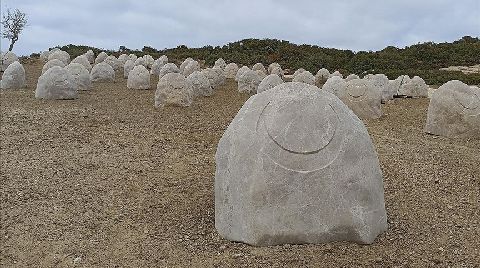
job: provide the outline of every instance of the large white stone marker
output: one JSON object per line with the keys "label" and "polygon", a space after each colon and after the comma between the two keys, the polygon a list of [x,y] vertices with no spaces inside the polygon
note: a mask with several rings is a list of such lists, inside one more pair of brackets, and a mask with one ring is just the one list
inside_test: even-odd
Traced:
{"label": "large white stone marker", "polygon": [[77,90],[90,90],[92,85],[91,84],[91,80],[89,71],[81,64],[79,63],[72,62],[64,68],[68,71],[68,73],[72,76]]}
{"label": "large white stone marker", "polygon": [[480,138],[480,89],[477,87],[471,87],[458,80],[450,81],[443,85],[434,92],[430,101],[425,129],[425,132],[432,134],[453,138]]}
{"label": "large white stone marker", "polygon": [[35,97],[39,99],[76,99],[78,96],[77,86],[75,83],[74,79],[66,69],[58,66],[54,66],[46,71],[46,72],[39,77],[35,93]]}
{"label": "large white stone marker", "polygon": [[379,118],[383,115],[381,108],[382,92],[375,87],[371,81],[364,79],[357,79],[346,82],[346,86],[344,92],[337,92],[338,96],[356,115],[362,119],[375,119]]}
{"label": "large white stone marker", "polygon": [[2,76],[2,79],[0,84],[0,88],[5,90],[6,89],[21,89],[26,87],[26,79],[25,70],[21,63],[17,61],[15,61],[8,66]]}
{"label": "large white stone marker", "polygon": [[128,76],[127,83],[127,88],[132,89],[141,89],[143,90],[150,89],[150,73],[148,69],[142,65],[137,65],[130,71]]}
{"label": "large white stone marker", "polygon": [[334,241],[351,241],[369,245],[381,233],[387,229],[387,220],[384,199],[383,179],[375,149],[365,126],[337,97],[314,86],[293,82],[279,85],[273,89],[250,97],[228,127],[218,145],[216,156],[215,193],[215,226],[221,236],[229,240],[260,246],[284,244],[323,243]]}
{"label": "large white stone marker", "polygon": [[177,106],[186,107],[191,105],[193,100],[194,94],[192,85],[182,74],[178,73],[169,73],[161,77],[157,85],[157,89],[155,93],[155,108],[162,108],[165,106]]}
{"label": "large white stone marker", "polygon": [[280,84],[284,83],[284,81],[276,74],[270,74],[263,79],[259,85],[257,91],[257,93],[260,93],[264,91],[269,90]]}
{"label": "large white stone marker", "polygon": [[114,82],[115,80],[115,72],[113,68],[108,64],[104,62],[103,62],[96,64],[92,69],[90,74],[91,76],[91,81],[94,82]]}

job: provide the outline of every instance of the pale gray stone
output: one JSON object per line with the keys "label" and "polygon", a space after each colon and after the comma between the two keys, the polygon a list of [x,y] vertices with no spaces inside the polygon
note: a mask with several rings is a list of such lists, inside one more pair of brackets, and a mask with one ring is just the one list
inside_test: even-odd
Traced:
{"label": "pale gray stone", "polygon": [[57,59],[51,59],[53,60],[49,60],[47,63],[46,62],[42,68],[42,72],[41,73],[43,74],[50,68],[54,66],[58,66],[63,68],[63,67],[67,66],[63,62]]}
{"label": "pale gray stone", "polygon": [[316,73],[315,78],[316,85],[320,87],[321,86],[326,83],[326,82],[330,77],[330,73],[326,68],[322,68]]}
{"label": "pale gray stone", "polygon": [[257,63],[253,65],[252,70],[255,71],[260,71],[264,73],[266,77],[267,73],[267,71],[263,64],[261,63]]}
{"label": "pale gray stone", "polygon": [[15,61],[8,66],[2,76],[2,79],[0,84],[0,88],[4,90],[11,89],[21,89],[26,87],[26,79],[25,70],[21,63],[17,61]]}
{"label": "pale gray stone", "polygon": [[[184,74],[185,67],[192,61],[195,61],[191,58],[186,58],[180,65],[179,67],[180,73]],[[188,76],[187,74],[186,76]]]}
{"label": "pale gray stone", "polygon": [[134,54],[129,54],[129,59],[133,61],[134,62],[139,58]]}
{"label": "pale gray stone", "polygon": [[144,89],[142,90],[150,89],[150,74],[147,68],[142,65],[137,65],[129,72],[127,82],[127,88],[132,89]]}
{"label": "pale gray stone", "polygon": [[398,95],[403,96],[415,98],[424,98],[428,97],[428,87],[422,78],[415,76],[401,86],[399,90]]}
{"label": "pale gray stone", "polygon": [[145,63],[145,67],[149,69],[151,68],[155,61],[153,57],[151,55],[147,54],[143,56],[143,58]]}
{"label": "pale gray stone", "polygon": [[159,72],[159,79],[163,77],[165,75],[169,73],[180,73],[180,71],[178,67],[173,63],[166,63],[166,64],[162,66]]}
{"label": "pale gray stone", "polygon": [[123,65],[127,62],[126,61],[130,59],[129,55],[125,54],[121,54],[118,58],[119,63],[120,61],[121,66],[125,66]]}
{"label": "pale gray stone", "polygon": [[87,71],[91,71],[92,67],[86,55],[84,54],[81,55],[75,58],[70,62],[73,63],[77,63],[83,65]]}
{"label": "pale gray stone", "polygon": [[133,60],[130,59],[126,61],[124,65],[124,78],[127,79],[130,72],[131,71],[132,71],[135,66],[135,64]]}
{"label": "pale gray stone", "polygon": [[155,107],[159,108],[163,108],[165,106],[177,106],[186,107],[191,105],[194,97],[193,89],[192,85],[182,74],[178,73],[168,73],[158,80],[157,89],[155,93]]}
{"label": "pale gray stone", "polygon": [[[160,58],[156,60],[155,61],[151,68],[150,73],[154,75],[159,75],[161,68],[167,63],[164,63]],[[133,62],[132,63],[133,65]]]}
{"label": "pale gray stone", "polygon": [[249,93],[253,93],[253,94],[257,93],[257,91],[258,87],[261,82],[261,79],[256,71],[251,70],[247,70],[242,74],[238,80],[238,91],[242,93],[244,92]]}
{"label": "pale gray stone", "polygon": [[299,82],[308,84],[316,86],[315,85],[315,77],[309,71],[305,71],[298,74],[293,78],[292,82]]}
{"label": "pale gray stone", "polygon": [[234,79],[239,69],[238,65],[235,63],[230,63],[226,65],[225,70],[224,68],[226,78],[230,79]]}
{"label": "pale gray stone", "polygon": [[394,92],[394,96],[400,96],[400,92],[404,91],[404,86],[411,80],[409,76],[407,75],[401,75],[396,79],[392,81],[389,82],[389,92]]}
{"label": "pale gray stone", "polygon": [[372,83],[372,82],[366,79],[357,79],[346,82],[346,86],[344,91],[337,91],[337,95],[339,99],[347,105],[358,117],[362,119],[376,119],[382,116],[381,104],[381,100],[382,94]]}
{"label": "pale gray stone", "polygon": [[375,149],[365,126],[337,97],[314,86],[302,83],[284,83],[271,90],[252,96],[243,106],[226,130],[217,147],[215,181],[215,226],[220,235],[226,239],[261,246],[285,244],[324,243],[335,241],[350,241],[362,244],[372,244],[376,237],[387,229],[387,219],[384,200],[383,179]]}
{"label": "pale gray stone", "polygon": [[217,89],[224,85],[226,83],[226,79],[224,71],[220,68],[216,67],[212,68],[207,68],[201,71],[206,76],[209,81],[211,86],[215,89]]}
{"label": "pale gray stone", "polygon": [[197,61],[193,60],[191,60],[184,68],[183,72],[182,72],[184,76],[188,77],[191,74],[196,71],[201,71],[201,69],[200,65]]}
{"label": "pale gray stone", "polygon": [[276,74],[270,74],[263,79],[259,85],[257,91],[257,93],[260,93],[271,89],[280,84],[284,83],[284,81]]}
{"label": "pale gray stone", "polygon": [[[355,74],[351,74],[349,75],[345,78],[345,82],[346,80],[347,82],[351,80],[358,79],[359,79],[361,78],[357,75]],[[387,79],[388,81],[388,78]]]}
{"label": "pale gray stone", "polygon": [[123,66],[121,63],[115,56],[112,55],[105,58],[106,59],[102,62],[109,64],[114,70],[115,71],[121,71]]}
{"label": "pale gray stone", "polygon": [[224,59],[220,58],[216,60],[214,64],[214,67],[220,68],[220,69],[224,70],[226,66],[226,63]]}
{"label": "pale gray stone", "polygon": [[65,66],[69,64],[70,62],[70,55],[66,52],[61,50],[57,50],[51,53],[50,54],[48,58],[49,61],[55,59],[59,60],[63,62]]}
{"label": "pale gray stone", "polygon": [[8,67],[11,64],[16,61],[20,61],[19,60],[15,53],[11,52],[12,51],[8,51],[4,53],[0,53],[1,69],[1,71],[5,71]]}
{"label": "pale gray stone", "polygon": [[306,71],[305,69],[301,68],[298,69],[294,72],[293,77],[294,78],[298,75]]}
{"label": "pale gray stone", "polygon": [[100,62],[93,67],[91,71],[91,81],[94,82],[115,82],[115,72],[113,68],[107,63],[103,62]]}
{"label": "pale gray stone", "polygon": [[278,68],[279,69],[282,70],[281,65],[275,62],[269,65],[267,69],[269,75],[270,74],[276,74],[280,77],[282,77],[282,75],[280,75],[276,72]]}
{"label": "pale gray stone", "polygon": [[235,81],[239,82],[238,81],[241,75],[245,72],[250,70],[250,68],[246,66],[242,66],[237,72],[237,74],[235,76]]}
{"label": "pale gray stone", "polygon": [[208,79],[202,72],[198,71],[195,71],[187,77],[187,81],[192,84],[192,87],[194,94],[195,97],[200,96],[211,96],[214,94],[214,90],[210,83]]}
{"label": "pale gray stone", "polygon": [[453,80],[446,83],[436,90],[432,95],[428,109],[427,115],[427,119],[425,127],[425,132],[436,135],[452,138],[480,138],[480,89],[477,87],[471,87],[457,80]]}
{"label": "pale gray stone", "polygon": [[333,76],[326,81],[323,86],[322,89],[335,95],[338,97],[340,95],[344,93],[346,86],[346,81],[340,77],[338,76]]}
{"label": "pale gray stone", "polygon": [[102,51],[102,52],[99,53],[95,59],[94,64],[94,65],[98,64],[102,62],[108,57],[107,53],[106,53]]}
{"label": "pale gray stone", "polygon": [[330,74],[330,77],[339,76],[337,77],[343,78],[343,75],[338,71],[333,72],[335,73]]}
{"label": "pale gray stone", "polygon": [[95,61],[95,55],[93,51],[94,50],[88,50],[84,55],[86,56],[90,64],[93,64]]}
{"label": "pale gray stone", "polygon": [[382,74],[371,74],[373,75],[368,75],[363,78],[366,79],[372,82],[373,86],[375,86],[382,94],[382,103],[386,103],[388,100],[392,100],[395,94],[392,87],[390,85],[390,81],[386,75]]}
{"label": "pale gray stone", "polygon": [[91,89],[91,80],[89,71],[81,64],[72,62],[64,68],[66,69],[66,70],[72,77],[76,87],[76,89],[82,91]]}
{"label": "pale gray stone", "polygon": [[42,99],[74,99],[78,98],[78,93],[74,79],[68,72],[66,69],[58,66],[54,66],[50,68],[43,74],[39,77],[35,93],[35,98]]}

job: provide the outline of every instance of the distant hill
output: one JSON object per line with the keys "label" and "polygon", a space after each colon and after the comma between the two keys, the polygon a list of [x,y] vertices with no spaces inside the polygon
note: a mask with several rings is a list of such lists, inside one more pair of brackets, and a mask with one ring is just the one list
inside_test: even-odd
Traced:
{"label": "distant hill", "polygon": [[[480,63],[480,39],[476,37],[465,36],[459,40],[451,43],[436,43],[430,42],[409,46],[404,48],[388,47],[380,51],[363,51],[357,52],[321,47],[314,45],[297,45],[284,40],[268,39],[246,39],[221,46],[207,46],[200,48],[189,48],[183,45],[170,49],[158,50],[151,47],[144,47],[141,51],[120,47],[118,51],[107,51],[107,53],[118,55],[122,53],[133,53],[139,56],[149,54],[156,58],[162,55],[167,55],[170,61],[179,62],[188,57],[205,60],[206,65],[211,65],[220,57],[227,61],[250,66],[258,62],[268,65],[273,62],[278,62],[285,69],[295,70],[299,68],[303,68],[315,74],[320,68],[326,68],[331,71],[339,70],[344,74],[354,73],[360,75],[371,73],[385,73],[391,80],[403,74],[412,76],[419,75],[429,84],[442,84],[450,80],[456,79],[461,80],[469,84],[480,84],[480,74],[465,74],[458,72],[441,71],[438,69],[453,66],[468,66]],[[59,48],[70,53],[72,57],[82,54],[89,49],[93,49],[97,55],[101,49],[84,46],[68,45]]]}

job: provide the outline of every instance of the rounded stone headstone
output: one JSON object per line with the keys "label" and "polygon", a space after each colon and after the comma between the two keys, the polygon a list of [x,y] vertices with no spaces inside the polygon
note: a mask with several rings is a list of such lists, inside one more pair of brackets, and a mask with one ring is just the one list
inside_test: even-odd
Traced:
{"label": "rounded stone headstone", "polygon": [[115,82],[115,71],[108,63],[102,62],[98,64],[97,64],[92,68],[91,73],[91,81],[94,82]]}
{"label": "rounded stone headstone", "polygon": [[88,50],[84,55],[86,56],[90,64],[93,64],[95,61],[95,55],[93,51],[94,50]]}
{"label": "rounded stone headstone", "polygon": [[155,93],[155,107],[159,108],[163,108],[165,106],[177,106],[186,107],[191,105],[193,100],[194,95],[192,85],[182,74],[178,73],[169,73],[161,77],[157,85],[157,89]]}
{"label": "rounded stone headstone", "polygon": [[343,78],[343,75],[338,71],[336,71],[330,75],[330,77],[339,76],[337,77]]}
{"label": "rounded stone headstone", "polygon": [[147,67],[147,65],[144,58],[142,57],[140,57],[136,59],[135,62],[135,66],[142,65],[145,67]]}
{"label": "rounded stone headstone", "polygon": [[347,82],[351,80],[357,79],[361,79],[360,78],[358,75],[354,74],[352,74],[348,75],[345,79],[346,82],[347,80]]}
{"label": "rounded stone headstone", "polygon": [[74,99],[78,98],[78,93],[74,79],[66,69],[58,66],[54,66],[46,71],[46,72],[39,77],[35,93],[35,98],[40,99]]}
{"label": "rounded stone headstone", "polygon": [[180,71],[178,67],[173,63],[165,63],[167,64],[163,65],[159,72],[159,78],[161,78],[165,75],[169,73],[180,73]]}
{"label": "rounded stone headstone", "polygon": [[49,61],[48,60],[48,56],[50,55],[50,51],[42,51],[40,54],[40,59],[45,62]]}
{"label": "rounded stone headstone", "polygon": [[112,56],[108,56],[103,62],[108,64],[115,70],[113,71],[118,71],[122,70],[123,65],[121,63],[115,56],[111,55]]}
{"label": "rounded stone headstone", "polygon": [[238,81],[241,75],[247,71],[248,71],[251,69],[246,66],[242,66],[237,72],[235,76],[235,81],[239,82]]}
{"label": "rounded stone headstone", "polygon": [[132,60],[134,62],[139,58],[134,54],[129,54],[128,56],[130,60]]}
{"label": "rounded stone headstone", "polygon": [[206,76],[209,81],[210,85],[215,89],[217,89],[224,85],[226,81],[226,78],[224,72],[221,68],[216,67],[212,68],[207,68],[201,71]]}
{"label": "rounded stone headstone", "polygon": [[195,71],[187,77],[187,81],[192,85],[193,92],[195,97],[198,96],[211,96],[214,94],[214,90],[210,83],[208,79],[202,72],[198,71]]}
{"label": "rounded stone headstone", "polygon": [[306,71],[305,69],[301,68],[298,69],[294,72],[293,77],[294,78],[300,74]]}
{"label": "rounded stone headstone", "polygon": [[11,52],[12,51],[8,51],[4,53],[2,52],[0,55],[1,67],[1,71],[5,71],[8,67],[11,64],[16,61],[20,61],[19,60],[15,53]]}
{"label": "rounded stone headstone", "polygon": [[262,73],[266,75],[265,76],[267,75],[267,71],[263,64],[261,63],[257,63],[253,65],[252,70],[255,71],[259,71],[264,72]]}
{"label": "rounded stone headstone", "polygon": [[281,65],[275,62],[269,65],[267,69],[269,75],[270,74],[276,74],[280,76],[281,78],[282,76],[275,72],[273,71],[277,69],[278,69],[282,70]]}
{"label": "rounded stone headstone", "polygon": [[127,88],[132,89],[150,89],[150,73],[147,68],[142,65],[136,65],[129,73],[127,83]]}
{"label": "rounded stone headstone", "polygon": [[15,61],[8,66],[2,76],[1,85],[0,83],[0,88],[4,90],[11,89],[21,89],[26,87],[26,79],[25,70],[21,63],[17,61]]}
{"label": "rounded stone headstone", "polygon": [[76,89],[80,91],[89,90],[91,89],[91,80],[89,71],[81,64],[72,62],[70,64],[65,67],[66,71],[71,75],[76,86]]}
{"label": "rounded stone headstone", "polygon": [[201,69],[200,65],[197,61],[193,60],[189,62],[188,63],[184,68],[182,74],[187,77],[191,74],[196,71],[201,71]]}
{"label": "rounded stone headstone", "polygon": [[326,82],[330,77],[330,73],[326,68],[322,68],[316,73],[315,77],[316,85],[319,86],[320,86],[326,83]]}
{"label": "rounded stone headstone", "polygon": [[124,78],[127,79],[130,72],[135,66],[134,61],[130,59],[126,61],[124,65]]}
{"label": "rounded stone headstone", "polygon": [[388,91],[394,93],[394,96],[401,96],[400,93],[401,92],[405,90],[403,89],[405,86],[411,79],[408,75],[402,75],[397,78],[396,79],[389,82],[389,87]]}
{"label": "rounded stone headstone", "polygon": [[129,55],[125,54],[121,54],[118,58],[119,63],[120,61],[121,66],[123,66],[126,62],[126,61],[130,59]]}
{"label": "rounded stone headstone", "polygon": [[389,100],[392,100],[395,93],[390,86],[390,82],[387,76],[383,74],[377,74],[373,75],[368,75],[363,78],[369,80],[370,80],[375,87],[382,93],[382,102],[385,103]]}
{"label": "rounded stone headstone", "polygon": [[73,63],[77,63],[83,65],[87,71],[91,71],[92,67],[86,55],[84,54],[75,58],[70,62]]}
{"label": "rounded stone headstone", "polygon": [[214,64],[214,67],[220,68],[220,69],[224,70],[226,66],[226,63],[224,59],[220,58],[216,60]]}
{"label": "rounded stone headstone", "polygon": [[336,76],[333,76],[326,81],[322,88],[322,89],[335,95],[338,97],[340,95],[344,93],[346,86],[346,81],[340,77]]}
{"label": "rounded stone headstone", "polygon": [[387,218],[384,201],[383,179],[375,149],[365,126],[340,100],[331,94],[308,84],[291,82],[279,85],[273,89],[253,96],[246,102],[230,124],[219,142],[216,153],[215,192],[215,226],[220,235],[229,240],[260,246],[285,244],[324,243],[332,241],[350,241],[362,244],[372,244],[375,238],[387,229]]}
{"label": "rounded stone headstone", "polygon": [[315,77],[309,71],[305,71],[298,74],[293,78],[292,82],[299,82],[308,84],[316,86],[315,85]]}
{"label": "rounded stone headstone", "polygon": [[244,92],[249,93],[253,93],[253,94],[257,93],[257,91],[258,87],[262,80],[261,79],[257,72],[252,70],[247,70],[242,74],[238,80],[238,91],[242,93]]}
{"label": "rounded stone headstone", "polygon": [[284,83],[284,81],[276,74],[270,74],[263,79],[259,85],[257,91],[257,93],[260,93],[271,89],[280,84]]}
{"label": "rounded stone headstone", "polygon": [[453,80],[446,83],[436,90],[432,95],[428,109],[427,115],[427,119],[425,127],[425,132],[436,135],[452,138],[475,138],[480,139],[480,89],[477,87],[471,87],[457,80]]}
{"label": "rounded stone headstone", "polygon": [[49,69],[54,66],[58,66],[63,68],[63,67],[67,66],[63,62],[57,59],[51,59],[53,60],[49,60],[47,63],[46,62],[42,68],[42,72],[41,73],[43,74]]}
{"label": "rounded stone headstone", "polygon": [[191,62],[194,61],[193,59],[189,57],[190,58],[187,58],[181,63],[179,67],[180,73],[182,73],[183,75],[186,66]]}
{"label": "rounded stone headstone", "polygon": [[144,61],[145,63],[145,67],[150,69],[155,61],[153,57],[150,55],[147,54],[143,56]]}
{"label": "rounded stone headstone", "polygon": [[346,82],[346,86],[343,92],[338,92],[338,98],[348,106],[359,118],[364,119],[376,119],[382,116],[381,103],[381,99],[382,93],[373,85],[371,81],[364,79],[357,79]]}
{"label": "rounded stone headstone", "polygon": [[102,52],[99,53],[95,59],[94,64],[95,62],[95,65],[100,63],[104,61],[108,56],[107,53],[106,53],[102,51]]}
{"label": "rounded stone headstone", "polygon": [[[155,60],[151,68],[151,74],[155,75],[159,75],[161,68],[167,63],[165,62],[159,58],[160,59]],[[132,64],[134,63],[133,61]]]}
{"label": "rounded stone headstone", "polygon": [[50,54],[48,58],[49,61],[55,59],[62,61],[65,65],[65,66],[69,64],[70,62],[70,56],[67,52],[60,50],[58,50],[51,53]]}
{"label": "rounded stone headstone", "polygon": [[403,96],[415,98],[421,98],[428,97],[428,91],[429,87],[428,86],[423,79],[417,76],[416,76],[409,80],[401,86],[398,92],[398,95]]}
{"label": "rounded stone headstone", "polygon": [[234,79],[239,69],[238,65],[235,63],[230,63],[226,65],[225,70],[224,68],[226,78],[230,79]]}

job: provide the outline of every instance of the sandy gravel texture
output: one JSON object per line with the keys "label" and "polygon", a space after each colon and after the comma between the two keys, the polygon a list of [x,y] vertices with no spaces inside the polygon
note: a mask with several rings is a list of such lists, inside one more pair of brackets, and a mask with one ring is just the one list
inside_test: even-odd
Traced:
{"label": "sandy gravel texture", "polygon": [[[422,130],[426,119],[428,99],[398,99],[383,106],[384,117],[366,123],[378,152],[384,177],[389,229],[370,246],[340,242],[321,245],[289,245],[259,248],[227,241],[219,237],[214,228],[214,156],[218,140],[248,96],[237,92],[235,82],[230,81],[212,97],[196,99],[190,108],[168,107],[162,110],[154,109],[154,90],[129,90],[121,73],[117,73],[117,83],[95,84],[90,92],[81,92],[78,101],[43,101],[34,99],[35,84],[41,71],[42,63],[34,62],[26,65],[28,90],[0,92],[1,124],[0,128],[1,202],[0,267],[355,267],[480,267],[480,140],[453,140],[424,134]],[[152,79],[152,88],[156,85],[157,79]]]}

